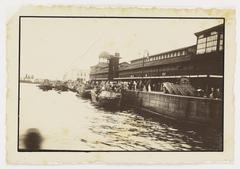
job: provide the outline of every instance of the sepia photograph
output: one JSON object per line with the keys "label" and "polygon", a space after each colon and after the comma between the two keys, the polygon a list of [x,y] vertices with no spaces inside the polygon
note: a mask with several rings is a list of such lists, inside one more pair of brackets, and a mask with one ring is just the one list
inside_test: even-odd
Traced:
{"label": "sepia photograph", "polygon": [[223,151],[223,139],[224,69],[224,36],[225,20],[221,17],[151,17],[65,16],[19,16],[19,41],[18,128],[18,151],[60,151],[101,152],[190,152],[219,152]]}
{"label": "sepia photograph", "polygon": [[9,21],[7,25],[7,48],[6,129],[6,151],[7,163],[12,164],[111,164],[192,164],[232,162],[234,158],[234,96],[235,40],[235,11],[230,9],[212,9],[138,8],[106,8],[75,6],[27,6],[19,10]]}

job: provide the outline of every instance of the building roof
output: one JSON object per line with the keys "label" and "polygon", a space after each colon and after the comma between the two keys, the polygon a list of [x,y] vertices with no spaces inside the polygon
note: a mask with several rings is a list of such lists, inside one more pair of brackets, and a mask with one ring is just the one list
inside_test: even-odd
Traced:
{"label": "building roof", "polygon": [[[192,45],[190,46],[184,47],[172,50],[160,53],[148,56],[149,58],[163,54],[169,53],[182,50],[189,48],[192,48],[196,46],[197,45]],[[137,59],[131,60],[131,62],[142,60],[144,58],[148,58],[146,57],[142,57]]]}
{"label": "building roof", "polygon": [[223,31],[224,25],[225,24],[221,24],[216,26],[200,31],[201,32],[196,32],[195,35],[198,36],[202,34],[203,34],[216,30],[221,30],[222,29]]}
{"label": "building roof", "polygon": [[172,50],[160,53],[149,56],[149,58],[163,54],[165,54],[173,52],[179,51],[190,48],[195,48],[196,46],[197,45],[193,45],[185,47],[184,47]]}
{"label": "building roof", "polygon": [[129,65],[129,63],[127,62],[123,62],[119,63],[119,65]]}

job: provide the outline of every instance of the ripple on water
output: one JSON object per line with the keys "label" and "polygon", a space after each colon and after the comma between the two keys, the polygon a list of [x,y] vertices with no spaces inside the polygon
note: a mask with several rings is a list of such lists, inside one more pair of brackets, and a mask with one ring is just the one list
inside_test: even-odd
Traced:
{"label": "ripple on water", "polygon": [[218,148],[220,143],[217,139],[221,138],[221,135],[214,133],[207,134],[203,132],[177,126],[173,123],[169,123],[162,119],[156,119],[156,117],[146,117],[132,110],[122,111],[117,111],[113,112],[93,105],[90,100],[83,99],[70,92],[63,92],[59,94],[55,91],[44,92],[40,90],[35,86],[30,84],[21,84],[21,105],[20,132],[20,146],[23,146],[22,142],[25,132],[30,128],[38,128],[44,137],[44,141],[41,148],[60,149],[91,150],[148,150],[171,151],[179,151],[204,150],[208,149],[213,150]]}

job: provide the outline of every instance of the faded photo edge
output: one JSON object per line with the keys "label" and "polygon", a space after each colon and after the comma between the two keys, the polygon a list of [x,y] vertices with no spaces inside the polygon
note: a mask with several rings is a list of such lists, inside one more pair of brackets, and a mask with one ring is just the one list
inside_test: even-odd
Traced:
{"label": "faded photo edge", "polygon": [[[208,163],[224,163],[233,161],[234,143],[234,96],[233,91],[235,66],[235,50],[236,46],[235,39],[235,13],[234,9],[195,9],[168,9],[149,8],[147,9],[137,7],[131,8],[107,8],[68,6],[54,6],[50,7],[40,6],[31,6],[22,8],[15,16],[13,16],[8,23],[7,36],[7,54],[6,58],[7,64],[7,104],[6,108],[7,119],[7,137],[6,141],[7,149],[7,162],[10,164],[66,164],[89,163],[114,164],[185,164]],[[82,152],[18,152],[17,148],[18,140],[17,130],[18,110],[18,87],[17,85],[20,77],[18,73],[19,63],[18,57],[19,53],[19,36],[18,38],[19,27],[18,23],[19,17],[25,15],[29,16],[44,15],[79,16],[83,15],[96,16],[110,16],[114,15],[121,16],[146,16],[151,17],[155,16],[172,17],[176,15],[180,17],[224,17],[226,22],[225,33],[225,61],[224,97],[224,152],[88,152],[90,153]]]}

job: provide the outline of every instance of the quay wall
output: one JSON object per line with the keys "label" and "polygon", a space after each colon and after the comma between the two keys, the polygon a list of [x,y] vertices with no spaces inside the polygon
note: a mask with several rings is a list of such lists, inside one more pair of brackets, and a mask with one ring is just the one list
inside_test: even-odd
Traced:
{"label": "quay wall", "polygon": [[222,100],[216,99],[205,98],[186,96],[174,95],[170,94],[166,94],[158,92],[152,92],[132,91],[128,90],[123,92],[122,97],[122,102],[127,106],[145,110],[171,119],[177,120],[181,120],[185,122],[205,124],[221,125],[222,121],[222,112],[223,114]]}

